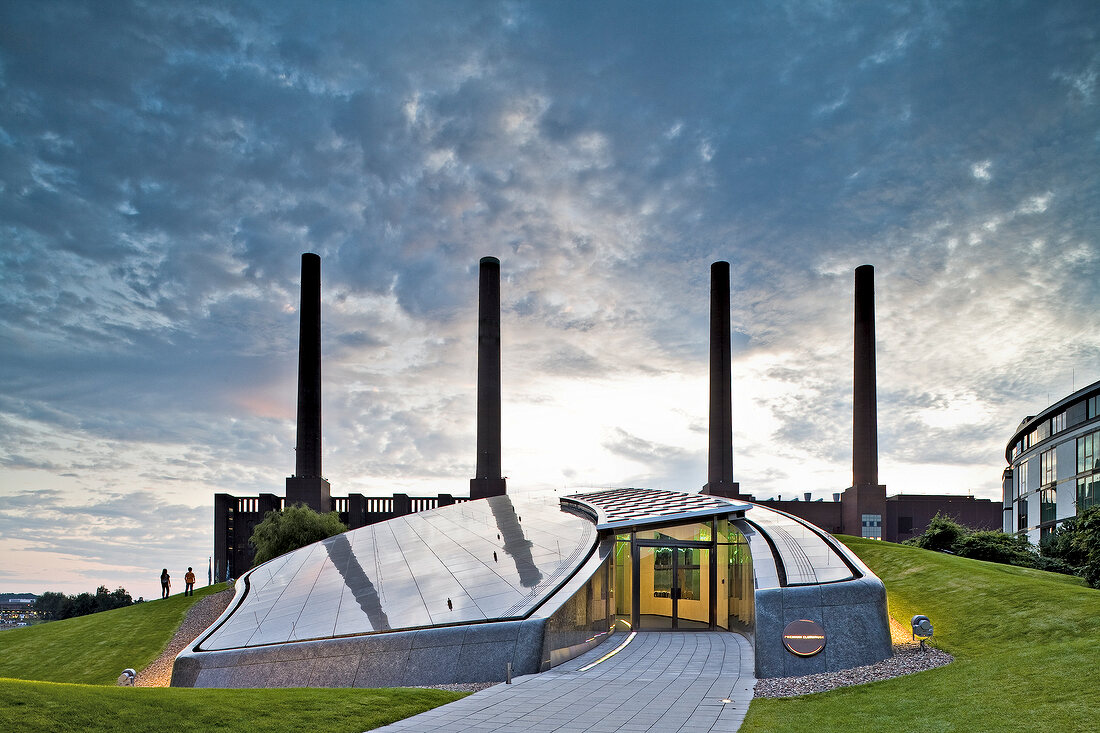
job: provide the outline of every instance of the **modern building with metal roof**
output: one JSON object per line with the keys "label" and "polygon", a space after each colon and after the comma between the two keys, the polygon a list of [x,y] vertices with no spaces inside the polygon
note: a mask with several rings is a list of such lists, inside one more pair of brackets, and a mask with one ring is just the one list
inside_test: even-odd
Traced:
{"label": "modern building with metal roof", "polygon": [[[841,544],[802,520],[750,503],[693,493],[642,489],[608,489],[562,495],[556,492],[504,495],[439,508],[364,527],[294,551],[251,570],[238,581],[235,600],[212,628],[176,659],[172,685],[210,687],[335,686],[363,687],[493,681],[550,668],[595,646],[616,631],[690,629],[740,631],[755,639],[757,676],[782,676],[848,668],[881,660],[891,652],[883,584]],[[826,630],[823,649],[811,657],[791,653],[783,644],[785,626],[806,619]]]}
{"label": "modern building with metal roof", "polygon": [[[470,500],[390,518],[285,554],[248,571],[238,580],[235,599],[214,625],[175,660],[172,685],[208,687],[342,686],[371,687],[493,681],[549,669],[592,648],[614,634],[674,630],[722,630],[744,633],[754,640],[756,675],[765,678],[844,669],[880,661],[892,654],[884,585],[860,560],[826,532],[796,516],[753,503],[732,478],[732,425],[728,262],[712,265],[710,447],[707,484],[699,491],[622,488],[508,493],[500,471],[499,260],[483,257],[480,266],[477,471],[470,483]],[[881,518],[874,397],[872,271],[866,266],[857,270],[856,347],[856,405],[852,497],[844,510],[857,519]],[[299,375],[299,411],[309,428],[298,441],[314,454],[288,481],[288,494],[321,511],[332,504],[327,482],[320,478],[319,376],[313,368],[320,325],[312,317],[301,338],[311,348]]]}

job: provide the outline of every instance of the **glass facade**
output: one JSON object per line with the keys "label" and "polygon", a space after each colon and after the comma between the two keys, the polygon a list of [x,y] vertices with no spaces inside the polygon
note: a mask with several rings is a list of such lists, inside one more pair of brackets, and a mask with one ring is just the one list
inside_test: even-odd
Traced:
{"label": "glass facade", "polygon": [[[1005,505],[1013,510],[1005,512],[1003,531],[1025,533],[1032,543],[1038,542],[1044,532],[1060,521],[1100,504],[1100,431],[1095,421],[1100,419],[1100,394],[1096,394],[1097,383],[1075,393],[1060,403],[1058,409],[1027,418],[1006,448],[1006,458],[1011,464],[1003,484]],[[1034,463],[1035,480],[1029,484],[1029,466]],[[1035,502],[1028,512],[1028,498]],[[1057,495],[1059,490],[1064,492],[1060,503]],[[1082,429],[1092,431],[1081,435]],[[1062,453],[1059,467],[1058,452]]]}
{"label": "glass facade", "polygon": [[1077,480],[1076,494],[1077,512],[1081,513],[1093,507],[1100,506],[1100,474],[1095,474]]}
{"label": "glass facade", "polygon": [[717,548],[719,585],[726,588],[725,593],[719,596],[725,598],[725,610],[720,601],[717,623],[720,628],[743,627],[752,627],[754,620],[754,598],[755,588],[750,549],[746,538],[742,533],[723,519],[718,522],[719,531]]}
{"label": "glass facade", "polygon": [[1052,448],[1040,454],[1040,485],[1053,484],[1057,478],[1057,466],[1055,449]]}
{"label": "glass facade", "polygon": [[1096,506],[1100,506],[1100,430],[1080,437],[1076,440],[1076,453],[1077,461],[1076,466],[1078,477],[1076,483],[1076,507],[1078,514]]}
{"label": "glass facade", "polygon": [[1065,430],[1067,423],[1067,412],[1063,412],[1051,418],[1051,433],[1054,434]]}
{"label": "glass facade", "polygon": [[614,603],[610,575],[613,570],[614,556],[609,556],[601,565],[581,590],[574,594],[570,599],[551,615],[546,628],[546,640],[543,661],[555,666],[580,654],[597,644],[612,631]]}
{"label": "glass facade", "polygon": [[1056,520],[1056,492],[1054,488],[1043,489],[1040,493],[1040,523],[1052,522]]}
{"label": "glass facade", "polygon": [[628,630],[632,628],[631,610],[632,606],[632,571],[633,567],[631,533],[616,535],[614,558],[614,578],[613,582],[615,606],[615,620],[616,628]]}
{"label": "glass facade", "polygon": [[723,518],[616,534],[613,567],[614,624],[621,629],[725,629],[752,626],[754,590],[751,556],[747,541],[737,528]]}
{"label": "glass facade", "polygon": [[1100,469],[1100,431],[1082,436],[1077,439],[1077,473],[1081,473]]}

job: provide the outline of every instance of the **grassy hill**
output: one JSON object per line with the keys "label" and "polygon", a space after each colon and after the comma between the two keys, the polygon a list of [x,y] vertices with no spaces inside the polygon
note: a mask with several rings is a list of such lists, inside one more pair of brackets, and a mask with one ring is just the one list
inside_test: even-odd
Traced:
{"label": "grassy hill", "polygon": [[843,537],[843,541],[886,582],[890,615],[904,624],[917,612],[929,616],[935,627],[935,645],[953,654],[957,660],[946,667],[888,681],[792,699],[754,700],[741,731],[848,731],[857,730],[924,731],[1100,731],[1100,696],[1097,692],[1096,664],[1100,658],[1100,591],[1087,588],[1079,578],[973,560],[882,542]]}
{"label": "grassy hill", "polygon": [[351,690],[338,689],[206,690],[199,689],[114,687],[118,676],[126,666],[141,670],[167,646],[191,604],[202,597],[224,589],[224,584],[196,590],[194,597],[180,595],[92,615],[0,632],[0,679],[0,710],[0,730],[26,733],[68,731],[224,731],[228,733],[300,730],[357,732],[385,725],[465,696],[461,693],[424,689]]}
{"label": "grassy hill", "polygon": [[129,667],[140,671],[165,649],[192,604],[203,597],[225,589],[225,583],[197,589],[194,596],[176,595],[127,607],[79,617],[0,632],[0,677],[69,683],[114,684],[122,670]]}
{"label": "grassy hill", "polygon": [[[952,665],[911,676],[792,699],[754,700],[741,731],[1028,731],[1100,731],[1100,695],[1096,693],[1100,635],[1100,591],[1089,589],[1077,578],[959,558],[903,546],[853,538],[842,538],[886,582],[891,616],[905,623],[916,613],[928,614],[935,625],[935,644],[956,656]],[[112,687],[122,667],[139,667],[153,659],[170,639],[192,599],[176,596],[168,600],[0,634],[0,675],[56,682],[0,679],[0,730],[39,731],[162,731],[279,731],[284,730],[361,731],[391,722],[463,696],[436,690],[275,689],[271,690],[205,690]]]}

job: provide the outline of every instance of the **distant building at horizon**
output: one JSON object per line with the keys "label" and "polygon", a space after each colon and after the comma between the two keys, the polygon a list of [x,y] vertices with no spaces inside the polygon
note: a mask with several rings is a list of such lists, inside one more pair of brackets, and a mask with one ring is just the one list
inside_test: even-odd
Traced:
{"label": "distant building at horizon", "polygon": [[802,499],[777,499],[752,500],[756,503],[791,514],[810,522],[833,534],[848,534],[893,542],[901,542],[918,536],[926,530],[931,520],[937,513],[951,518],[967,527],[980,530],[1001,529],[1001,505],[997,501],[965,495],[939,494],[897,494],[884,497],[885,514],[881,522],[861,521],[858,532],[847,531],[843,524],[843,495],[835,492],[832,500],[810,500],[811,493],[806,492]]}

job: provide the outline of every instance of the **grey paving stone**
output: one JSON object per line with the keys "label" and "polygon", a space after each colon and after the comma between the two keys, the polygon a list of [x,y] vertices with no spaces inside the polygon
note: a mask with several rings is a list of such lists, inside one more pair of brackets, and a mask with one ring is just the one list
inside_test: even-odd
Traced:
{"label": "grey paving stone", "polygon": [[727,632],[642,632],[617,655],[584,672],[578,671],[621,644],[625,636],[617,633],[604,644],[550,671],[515,678],[512,685],[497,685],[446,706],[378,730],[387,732],[419,730],[448,731],[522,731],[556,733],[628,733],[684,731],[735,731],[740,726],[752,697],[754,660],[751,642],[738,634]]}

